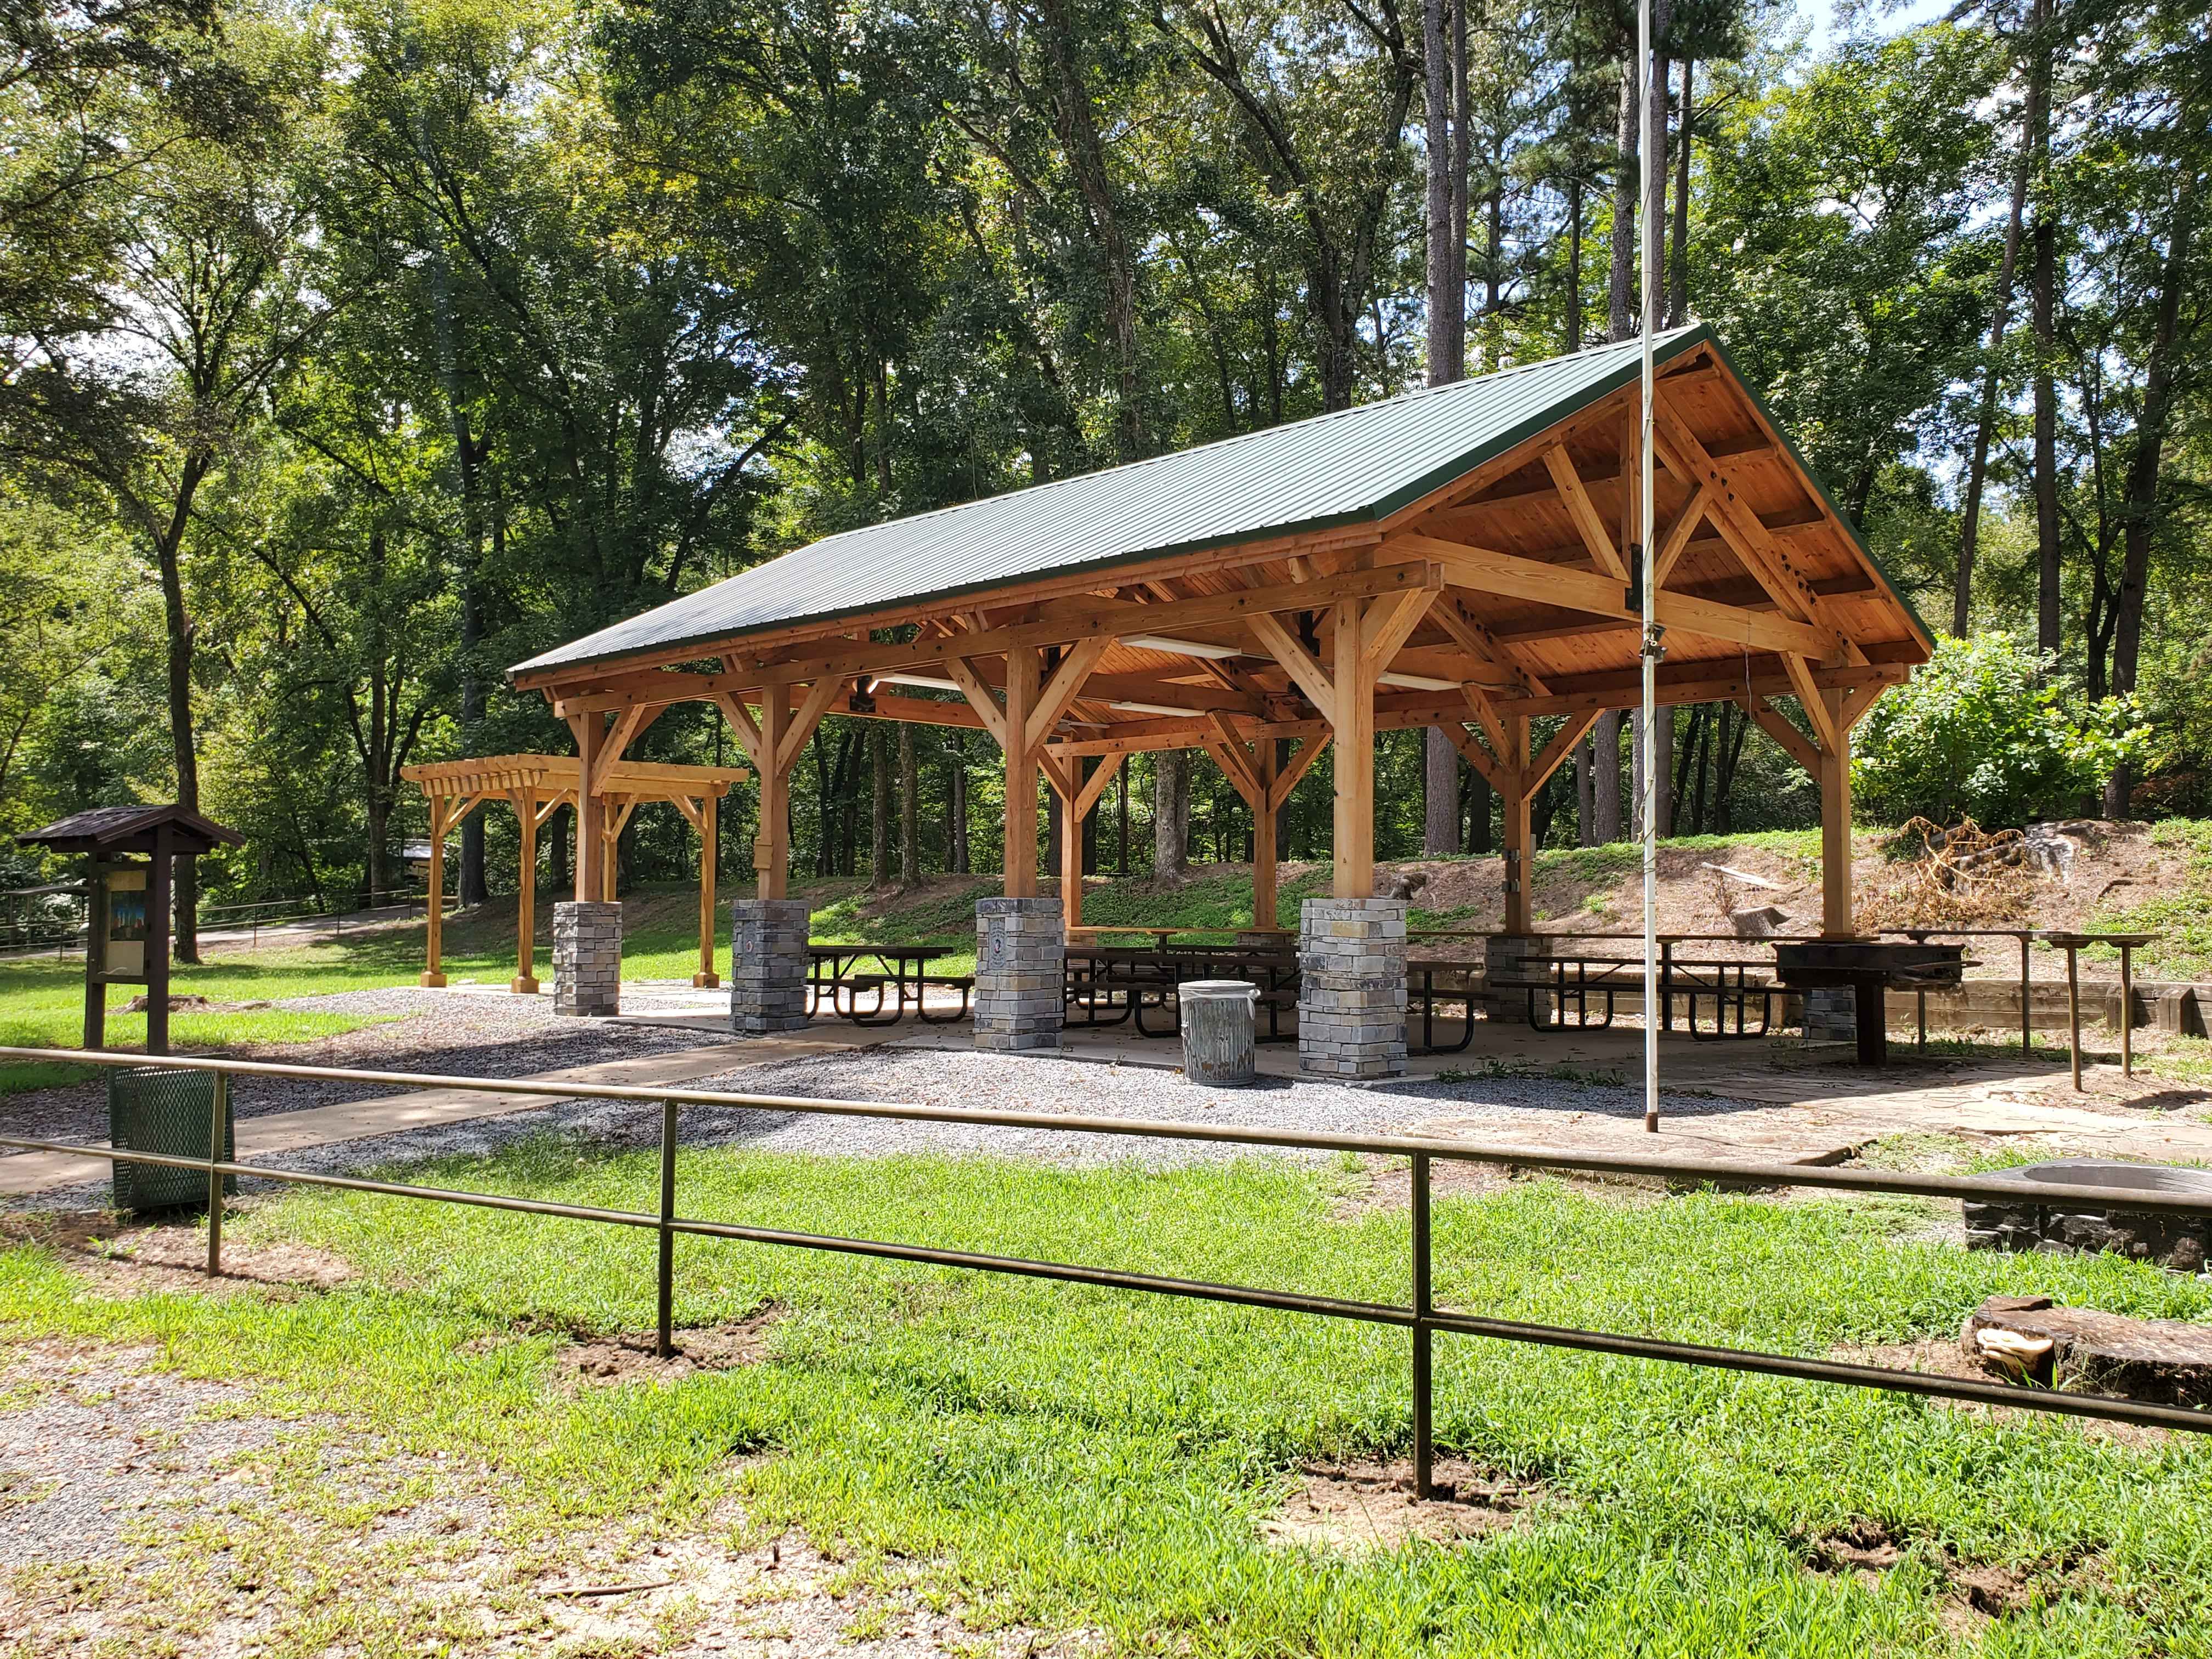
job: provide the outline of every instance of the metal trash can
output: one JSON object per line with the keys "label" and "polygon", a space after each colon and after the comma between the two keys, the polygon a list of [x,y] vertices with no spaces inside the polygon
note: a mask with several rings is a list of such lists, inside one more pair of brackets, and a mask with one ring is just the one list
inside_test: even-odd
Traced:
{"label": "metal trash can", "polygon": [[1177,989],[1186,1077],[1193,1083],[1218,1087],[1248,1086],[1256,1082],[1255,1006],[1260,992],[1256,984],[1240,981],[1201,981],[1182,983]]}
{"label": "metal trash can", "polygon": [[[107,1073],[108,1139],[115,1148],[206,1159],[219,1080],[215,1073],[150,1066]],[[210,1190],[205,1170],[119,1162],[113,1165],[113,1200],[116,1210],[130,1212],[206,1207]],[[233,1113],[226,1091],[223,1100],[221,1158],[228,1162],[234,1154]],[[225,1177],[225,1193],[236,1191],[236,1177]]]}

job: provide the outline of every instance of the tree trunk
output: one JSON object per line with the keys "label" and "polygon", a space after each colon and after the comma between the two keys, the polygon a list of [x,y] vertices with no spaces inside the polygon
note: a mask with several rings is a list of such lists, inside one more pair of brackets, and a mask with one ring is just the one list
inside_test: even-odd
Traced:
{"label": "tree trunk", "polygon": [[872,823],[870,885],[881,889],[890,884],[890,822],[891,775],[889,735],[880,723],[872,723],[869,739],[872,780]]}
{"label": "tree trunk", "polygon": [[898,749],[901,820],[900,866],[902,883],[909,886],[917,883],[921,876],[919,772],[914,726],[902,721],[899,726]]}
{"label": "tree trunk", "polygon": [[[199,791],[191,702],[191,676],[197,630],[188,614],[181,579],[181,549],[197,489],[211,465],[211,457],[196,450],[185,458],[169,521],[155,540],[164,606],[167,648],[167,689],[171,739],[179,804],[189,811],[199,811]],[[179,858],[173,860],[173,896],[174,912],[172,954],[177,963],[199,963],[197,936],[198,868],[194,858]]]}
{"label": "tree trunk", "polygon": [[1188,830],[1188,754],[1182,750],[1157,750],[1153,757],[1153,811],[1154,848],[1153,873],[1157,878],[1179,880],[1188,872],[1185,850]]}
{"label": "tree trunk", "polygon": [[1595,815],[1595,771],[1591,741],[1587,738],[1576,747],[1574,763],[1577,809],[1577,844],[1587,848],[1597,844]]}
{"label": "tree trunk", "polygon": [[1682,326],[1689,314],[1688,232],[1693,117],[1693,58],[1686,57],[1681,64],[1680,106],[1677,123],[1676,181],[1667,323],[1670,328]]}
{"label": "tree trunk", "polygon": [[1425,732],[1425,786],[1424,852],[1431,856],[1448,856],[1462,851],[1459,842],[1461,815],[1460,785],[1461,758],[1456,749],[1441,728],[1428,728]]}
{"label": "tree trunk", "polygon": [[[1459,88],[1448,35],[1464,0],[1424,0],[1423,32],[1426,133],[1425,245],[1428,277],[1426,343],[1427,381],[1431,386],[1458,381],[1464,373],[1464,240],[1460,232],[1466,186],[1463,167],[1455,166],[1462,136],[1450,114]],[[1461,807],[1458,753],[1442,729],[1431,728],[1425,732],[1424,851],[1432,856],[1458,853]]]}
{"label": "tree trunk", "polygon": [[1634,310],[1636,252],[1638,76],[1634,54],[1632,50],[1622,61],[1616,125],[1616,160],[1611,233],[1608,338],[1616,342],[1630,338],[1637,331]]}
{"label": "tree trunk", "polygon": [[1582,349],[1583,299],[1583,183],[1579,177],[1570,179],[1567,187],[1567,224],[1568,245],[1565,340],[1565,351],[1571,356]]}
{"label": "tree trunk", "polygon": [[1593,728],[1594,809],[1597,843],[1612,844],[1624,840],[1620,744],[1623,714],[1613,709],[1600,715]]}
{"label": "tree trunk", "polygon": [[968,823],[968,776],[964,732],[955,729],[948,734],[945,744],[949,767],[947,850],[948,867],[951,872],[964,875],[972,873]]}
{"label": "tree trunk", "polygon": [[[1953,635],[1963,638],[1970,632],[1972,586],[1988,458],[1997,410],[2002,347],[2008,328],[2031,165],[2035,149],[2035,136],[2043,124],[2044,82],[2039,68],[2031,68],[2019,152],[2012,176],[2008,220],[1961,518],[1960,538],[1954,574]],[[2039,44],[2046,0],[2037,0],[2031,15],[2032,51],[2039,65],[2045,50]]]}
{"label": "tree trunk", "polygon": [[2056,232],[2045,210],[2039,210],[2034,233],[2034,323],[2037,357],[2033,375],[2033,488],[2037,520],[2038,565],[2037,644],[2040,653],[2057,653],[2062,644],[2061,532],[2056,448],[2057,402],[2051,358],[2055,351]]}
{"label": "tree trunk", "polygon": [[[2163,447],[2173,403],[2172,359],[2179,331],[2180,295],[2188,276],[2197,185],[2195,166],[2185,164],[2177,193],[2147,368],[2143,404],[2127,475],[2122,577],[2116,597],[2111,690],[2125,696],[2136,689],[2149,556],[2158,522]],[[2121,765],[2106,785],[2103,811],[2107,819],[2127,817],[2132,781],[2128,766]]]}

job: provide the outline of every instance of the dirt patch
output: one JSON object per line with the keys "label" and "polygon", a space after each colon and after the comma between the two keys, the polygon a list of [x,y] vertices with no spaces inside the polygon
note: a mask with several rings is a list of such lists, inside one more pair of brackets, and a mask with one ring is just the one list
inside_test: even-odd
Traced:
{"label": "dirt patch", "polygon": [[605,1386],[640,1380],[666,1383],[701,1372],[733,1370],[757,1363],[765,1357],[768,1329],[781,1317],[781,1309],[770,1305],[741,1321],[714,1326],[678,1328],[674,1334],[675,1353],[665,1358],[656,1353],[657,1336],[652,1332],[626,1332],[610,1336],[580,1337],[557,1351],[554,1358],[557,1376],[571,1384]]}
{"label": "dirt patch", "polygon": [[1415,1498],[1411,1462],[1309,1465],[1300,1471],[1297,1485],[1279,1511],[1261,1522],[1261,1533],[1273,1544],[1334,1553],[1352,1553],[1390,1548],[1416,1538],[1443,1543],[1493,1534],[1512,1527],[1544,1498],[1540,1483],[1516,1481],[1460,1460],[1445,1459],[1433,1468],[1433,1497],[1425,1501]]}
{"label": "dirt patch", "polygon": [[[1956,1339],[1931,1338],[1907,1344],[1838,1346],[1829,1351],[1827,1357],[1839,1361],[1988,1382],[1994,1380],[1990,1373],[1966,1358]],[[2176,1431],[2036,1411],[1937,1399],[1928,1401],[1933,1407],[1981,1415],[1991,1421],[2022,1425],[2058,1424],[2069,1426],[2089,1437],[2136,1450],[2157,1450],[2172,1443]]]}
{"label": "dirt patch", "polygon": [[207,1235],[200,1227],[174,1224],[138,1225],[103,1212],[24,1212],[0,1217],[0,1243],[35,1244],[55,1253],[70,1269],[109,1295],[129,1296],[160,1291],[225,1295],[248,1289],[327,1290],[356,1277],[352,1265],[333,1254],[291,1243],[252,1243],[225,1239],[222,1253],[222,1275],[211,1280],[205,1273]]}
{"label": "dirt patch", "polygon": [[1861,1516],[1842,1528],[1803,1540],[1801,1546],[1807,1570],[1821,1577],[1850,1577],[1870,1583],[1917,1555],[1942,1579],[1946,1595],[1942,1622],[1954,1634],[1972,1634],[1990,1623],[2027,1609],[2039,1599],[2061,1593],[2081,1577],[2086,1557],[2074,1553],[2045,1563],[2020,1566],[1963,1561],[1942,1545],[1918,1545],[1875,1519]]}
{"label": "dirt patch", "polygon": [[709,1655],[726,1652],[845,1656],[860,1659],[1064,1659],[1103,1650],[1098,1637],[999,1626],[948,1589],[938,1563],[816,1550],[803,1535],[757,1527],[732,1500],[681,1520],[654,1511],[572,1524],[551,1511],[518,1528],[523,1494],[485,1462],[443,1449],[409,1451],[326,1418],[268,1418],[237,1385],[185,1379],[157,1368],[156,1349],[36,1342],[0,1351],[0,1625],[14,1653],[212,1653],[351,1648],[331,1632],[376,1631],[380,1652]]}

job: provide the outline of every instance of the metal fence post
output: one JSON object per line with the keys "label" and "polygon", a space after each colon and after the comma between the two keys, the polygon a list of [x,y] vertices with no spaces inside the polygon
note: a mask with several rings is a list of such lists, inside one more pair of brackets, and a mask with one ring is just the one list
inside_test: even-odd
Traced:
{"label": "metal fence post", "polygon": [[223,1176],[218,1166],[223,1153],[224,1130],[228,1115],[228,1082],[227,1075],[219,1072],[214,1074],[209,1156],[207,1276],[213,1279],[221,1275],[222,1234],[223,1200]]}
{"label": "metal fence post", "polygon": [[1431,1271],[1430,1161],[1426,1154],[1414,1154],[1411,1159],[1410,1219],[1413,1291],[1413,1480],[1416,1499],[1426,1500],[1432,1496],[1432,1434],[1431,1330],[1427,1321],[1433,1310]]}
{"label": "metal fence post", "polygon": [[660,1194],[657,1277],[657,1356],[666,1359],[673,1356],[673,1256],[675,1239],[676,1158],[678,1109],[676,1101],[664,1101],[660,1157]]}

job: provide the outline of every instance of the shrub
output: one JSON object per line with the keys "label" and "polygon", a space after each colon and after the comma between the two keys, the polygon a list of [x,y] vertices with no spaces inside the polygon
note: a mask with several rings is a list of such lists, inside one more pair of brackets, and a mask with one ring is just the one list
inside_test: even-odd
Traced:
{"label": "shrub", "polygon": [[2099,792],[2122,761],[2137,759],[2149,737],[2133,698],[2108,697],[2093,703],[2056,679],[2053,664],[2007,634],[1939,641],[1933,659],[1878,701],[1860,728],[1853,768],[1855,805],[1869,821],[1894,823],[1921,815],[1943,824],[1969,815],[1986,828],[2015,827],[2041,817],[2070,814],[2081,799]]}

